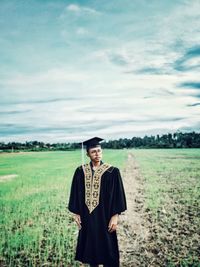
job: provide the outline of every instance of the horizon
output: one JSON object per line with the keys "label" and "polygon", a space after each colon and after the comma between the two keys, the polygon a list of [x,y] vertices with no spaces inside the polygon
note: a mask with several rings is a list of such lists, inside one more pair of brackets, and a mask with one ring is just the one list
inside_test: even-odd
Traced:
{"label": "horizon", "polygon": [[[125,137],[121,137],[117,139],[104,139],[101,144],[110,142],[115,141],[119,141],[120,139],[125,140],[123,139],[131,140],[135,138],[140,138],[142,139],[146,137],[151,138],[151,137],[155,137],[156,140],[158,137],[158,135],[160,139],[161,138],[165,135],[167,135],[171,134],[173,140],[177,138],[173,136],[178,134],[180,134],[179,133],[184,135],[185,134],[191,134],[195,133],[196,134],[200,134],[200,132],[196,132],[194,131],[190,132],[186,132],[176,131],[178,132],[170,133],[160,134],[152,135],[136,136],[128,137],[130,138]],[[47,143],[52,144],[56,143],[75,144],[81,144],[78,142],[71,141],[61,142],[53,142],[34,140],[26,140],[22,142],[18,142],[22,144],[27,143],[35,142],[47,144]],[[14,143],[15,141],[6,142],[2,141],[0,141],[0,143],[4,143],[6,144],[10,143]]]}

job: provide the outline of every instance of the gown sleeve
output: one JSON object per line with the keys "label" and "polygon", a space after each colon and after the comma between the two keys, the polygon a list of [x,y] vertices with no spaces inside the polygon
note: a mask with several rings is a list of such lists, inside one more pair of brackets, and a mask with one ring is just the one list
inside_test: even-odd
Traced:
{"label": "gown sleeve", "polygon": [[113,183],[112,198],[111,213],[111,217],[116,214],[120,214],[124,211],[127,210],[127,205],[125,192],[121,176],[120,172],[118,168],[116,168],[113,178]]}
{"label": "gown sleeve", "polygon": [[76,214],[80,214],[79,199],[78,181],[79,176],[79,172],[78,168],[77,168],[74,173],[72,180],[70,194],[68,203],[68,207],[67,207],[69,211]]}

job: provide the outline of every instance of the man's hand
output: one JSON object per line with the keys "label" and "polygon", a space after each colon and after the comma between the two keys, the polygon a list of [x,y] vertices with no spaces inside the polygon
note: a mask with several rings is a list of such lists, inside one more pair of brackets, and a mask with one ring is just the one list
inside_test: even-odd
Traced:
{"label": "man's hand", "polygon": [[112,216],[109,223],[108,230],[110,233],[114,231],[116,231],[118,220],[119,215],[117,214],[116,214]]}
{"label": "man's hand", "polygon": [[80,230],[82,228],[81,223],[81,218],[79,214],[75,214],[74,217],[75,222],[76,222],[79,229]]}

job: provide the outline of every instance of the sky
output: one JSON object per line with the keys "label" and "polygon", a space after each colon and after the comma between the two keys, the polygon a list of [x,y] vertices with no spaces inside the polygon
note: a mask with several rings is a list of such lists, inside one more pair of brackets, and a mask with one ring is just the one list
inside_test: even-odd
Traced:
{"label": "sky", "polygon": [[97,136],[109,140],[139,136],[172,133],[179,130],[183,132],[200,131],[200,1],[192,0],[176,0],[172,1],[164,0],[87,0],[71,1],[59,0],[55,1],[43,0],[0,0],[0,141],[7,142],[15,141],[23,142],[36,140],[46,142],[78,142]]}

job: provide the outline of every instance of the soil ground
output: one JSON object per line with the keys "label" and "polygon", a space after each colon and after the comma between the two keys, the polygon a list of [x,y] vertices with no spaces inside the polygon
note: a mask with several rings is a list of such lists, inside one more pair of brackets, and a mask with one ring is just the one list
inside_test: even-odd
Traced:
{"label": "soil ground", "polygon": [[144,216],[144,199],[143,180],[141,175],[137,164],[133,154],[129,152],[127,163],[125,169],[121,171],[127,202],[127,210],[119,216],[119,223],[117,232],[118,238],[119,247],[120,255],[120,267],[128,267],[141,266],[141,252],[145,255],[145,250],[141,251],[144,245],[147,241],[149,234],[148,228],[146,220]]}

